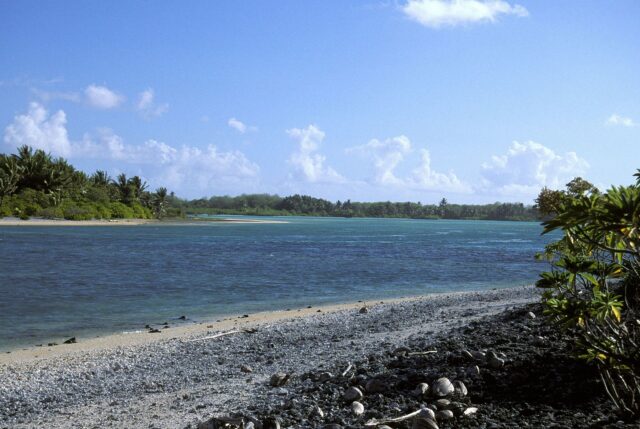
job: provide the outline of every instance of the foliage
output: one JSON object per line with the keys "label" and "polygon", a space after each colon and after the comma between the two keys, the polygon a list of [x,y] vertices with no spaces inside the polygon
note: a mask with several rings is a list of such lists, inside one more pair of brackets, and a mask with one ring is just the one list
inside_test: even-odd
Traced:
{"label": "foliage", "polygon": [[497,203],[482,205],[464,205],[447,203],[446,199],[438,205],[424,205],[420,203],[406,202],[366,202],[338,201],[334,203],[327,200],[304,195],[281,197],[277,195],[261,194],[243,195],[237,197],[219,196],[188,201],[169,196],[168,202],[171,207],[180,208],[191,214],[240,214],[263,215],[298,215],[356,217],[395,217],[425,219],[443,218],[448,219],[518,220],[535,220],[539,217],[537,209],[518,203]]}
{"label": "foliage", "polygon": [[96,171],[91,177],[77,170],[62,158],[55,158],[41,150],[34,150],[27,146],[23,146],[13,155],[0,154],[0,216],[17,216],[21,218],[36,216],[47,218],[61,218],[77,220],[121,218],[153,218],[151,201],[154,196],[147,191],[147,185],[138,175],[128,178],[122,173],[115,182],[105,171]]}
{"label": "foliage", "polygon": [[571,330],[575,335],[580,356],[597,364],[608,393],[622,412],[629,417],[640,417],[640,247],[640,184],[624,187],[613,187],[603,194],[586,181],[574,179],[563,192],[543,190],[537,201],[541,212],[552,215],[544,224],[544,233],[556,230],[563,230],[563,238],[548,245],[543,255],[553,263],[553,271],[542,273],[537,286],[544,289],[543,299],[546,305],[546,313],[557,323]]}

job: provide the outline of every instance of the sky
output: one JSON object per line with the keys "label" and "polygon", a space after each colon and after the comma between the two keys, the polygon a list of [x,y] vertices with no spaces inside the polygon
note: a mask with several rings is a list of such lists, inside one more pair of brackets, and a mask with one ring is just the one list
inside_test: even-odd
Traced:
{"label": "sky", "polygon": [[601,187],[631,183],[640,162],[640,4],[635,0],[609,2],[585,0],[369,0],[129,2],[0,0],[0,153],[12,153],[24,143],[62,157],[89,174],[96,170],[143,176],[152,190],[163,185],[185,198],[248,193],[307,194],[332,200],[437,202],[443,197],[457,203],[517,202],[532,203],[541,187],[559,188],[578,175]]}

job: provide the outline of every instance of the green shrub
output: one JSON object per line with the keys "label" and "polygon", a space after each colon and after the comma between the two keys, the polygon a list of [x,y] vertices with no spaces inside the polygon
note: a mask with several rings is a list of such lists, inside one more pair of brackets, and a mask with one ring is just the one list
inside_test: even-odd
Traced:
{"label": "green shrub", "polygon": [[64,217],[64,213],[60,207],[49,207],[47,208],[41,209],[37,214],[37,215],[46,219],[59,219]]}
{"label": "green shrub", "polygon": [[585,186],[582,191],[564,193],[555,198],[549,214],[553,216],[544,223],[544,233],[561,229],[564,235],[559,241],[549,244],[544,254],[553,264],[553,271],[542,273],[537,286],[544,289],[543,299],[546,305],[545,313],[556,323],[569,328],[576,336],[575,340],[580,357],[597,364],[607,392],[621,412],[629,418],[640,418],[640,363],[638,346],[640,342],[640,247],[640,169],[636,186],[610,188],[604,195]]}
{"label": "green shrub", "polygon": [[133,218],[134,214],[133,210],[128,206],[122,203],[118,202],[112,202],[109,206],[112,218],[120,219]]}

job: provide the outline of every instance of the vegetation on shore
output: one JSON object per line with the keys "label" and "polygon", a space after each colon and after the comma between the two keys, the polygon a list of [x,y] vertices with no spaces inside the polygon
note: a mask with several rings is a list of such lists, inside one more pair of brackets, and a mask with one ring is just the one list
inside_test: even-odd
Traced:
{"label": "vegetation on shore", "polygon": [[483,205],[451,204],[444,198],[437,204],[425,204],[410,202],[373,202],[331,201],[304,195],[281,197],[277,195],[263,194],[242,195],[234,197],[222,196],[189,200],[179,198],[162,187],[153,192],[147,191],[147,185],[138,175],[128,178],[123,173],[113,180],[105,171],[97,171],[90,175],[76,169],[63,158],[55,158],[41,150],[35,150],[25,145],[13,155],[0,154],[0,217],[15,216],[26,219],[32,216],[78,220],[122,218],[183,217],[189,214],[277,215],[281,216],[298,215],[348,217],[384,217],[430,219],[522,220],[530,221],[538,219],[538,209],[534,206],[526,206],[521,203],[497,203]]}
{"label": "vegetation on shore", "polygon": [[614,187],[603,193],[586,181],[577,179],[568,184],[566,191],[543,190],[538,199],[539,210],[550,217],[544,224],[544,233],[556,230],[564,232],[561,239],[548,245],[542,255],[552,262],[553,269],[542,274],[537,286],[546,289],[542,299],[546,305],[546,312],[554,322],[568,329],[580,357],[596,364],[607,392],[623,415],[632,418],[640,418],[640,169],[635,185]]}
{"label": "vegetation on shore", "polygon": [[166,188],[160,188],[152,193],[147,190],[147,184],[138,176],[127,178],[125,174],[121,174],[114,180],[105,171],[97,171],[90,176],[76,169],[63,158],[55,158],[41,150],[34,150],[27,146],[23,146],[13,155],[0,154],[0,217],[11,216],[27,219],[31,216],[77,220],[123,218],[134,218],[147,219],[155,217],[160,218],[166,214],[168,197]]}

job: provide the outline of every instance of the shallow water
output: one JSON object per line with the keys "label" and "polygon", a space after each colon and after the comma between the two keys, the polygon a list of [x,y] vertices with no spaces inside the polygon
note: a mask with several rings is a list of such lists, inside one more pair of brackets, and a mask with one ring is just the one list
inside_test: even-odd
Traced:
{"label": "shallow water", "polygon": [[182,314],[191,321],[226,315],[320,304],[450,291],[478,290],[530,284],[547,265],[534,261],[534,255],[551,237],[540,237],[541,227],[538,223],[513,222],[287,217],[282,224],[205,223],[196,225],[169,225],[57,227],[0,227],[0,350],[74,337],[142,329],[145,324],[168,322],[173,325]]}

